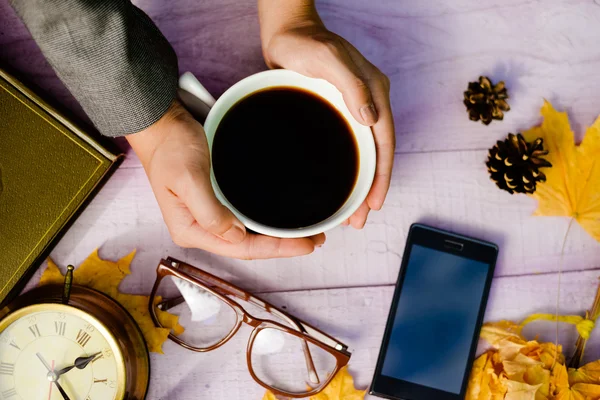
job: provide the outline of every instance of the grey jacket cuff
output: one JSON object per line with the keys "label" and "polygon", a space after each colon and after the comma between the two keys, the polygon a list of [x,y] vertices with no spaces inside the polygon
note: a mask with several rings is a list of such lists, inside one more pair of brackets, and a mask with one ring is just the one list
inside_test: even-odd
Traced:
{"label": "grey jacket cuff", "polygon": [[128,1],[122,0],[91,1],[87,0],[10,0],[13,6],[29,30],[56,73],[80,104],[100,132],[105,135],[115,137],[141,131],[155,122],[166,112],[176,96],[178,71],[177,59],[174,51],[168,42],[146,14]]}

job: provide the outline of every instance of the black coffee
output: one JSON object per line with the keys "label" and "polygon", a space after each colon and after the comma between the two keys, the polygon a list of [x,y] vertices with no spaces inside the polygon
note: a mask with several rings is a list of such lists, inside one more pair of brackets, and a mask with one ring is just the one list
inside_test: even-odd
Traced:
{"label": "black coffee", "polygon": [[309,92],[291,87],[276,87],[255,92],[242,99],[231,108],[222,119],[217,129],[212,147],[213,167],[217,182],[224,195],[233,206],[246,216],[259,223],[278,228],[297,228],[309,226],[322,221],[334,214],[345,202],[354,188],[359,165],[357,144],[345,118],[328,102]]}

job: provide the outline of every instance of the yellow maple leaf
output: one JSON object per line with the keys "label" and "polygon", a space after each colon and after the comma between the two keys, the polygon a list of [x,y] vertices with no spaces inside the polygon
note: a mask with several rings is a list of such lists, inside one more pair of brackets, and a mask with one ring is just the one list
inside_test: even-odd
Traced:
{"label": "yellow maple leaf", "polygon": [[465,400],[503,400],[507,389],[496,373],[495,356],[497,353],[490,351],[481,355],[474,363],[472,368]]}
{"label": "yellow maple leaf", "polygon": [[541,365],[542,363],[526,356],[519,352],[512,360],[506,360],[502,361],[503,370],[509,379],[532,384],[533,383],[525,381],[525,375],[532,367]]}
{"label": "yellow maple leaf", "polygon": [[[311,396],[309,400],[364,400],[364,396],[366,395],[366,391],[364,389],[363,391],[355,389],[352,375],[349,373],[347,365],[341,369],[326,387],[318,394]],[[277,397],[271,392],[267,390],[262,400],[277,400]]]}
{"label": "yellow maple leaf", "polygon": [[277,398],[271,391],[267,390],[262,400],[278,400]]}
{"label": "yellow maple leaf", "polygon": [[600,399],[600,381],[597,370],[598,366],[598,360],[578,369],[571,368],[568,372],[565,366],[561,364],[557,364],[552,371],[551,392],[555,394],[554,400],[595,400]]}
{"label": "yellow maple leaf", "polygon": [[569,383],[573,385],[577,383],[594,384],[600,385],[600,360],[598,360],[587,364],[577,369],[572,368],[568,370],[568,375]]}
{"label": "yellow maple leaf", "polygon": [[546,369],[551,370],[552,366],[557,362],[560,363],[564,363],[564,356],[562,353],[562,346],[560,345],[556,346],[556,344],[551,342],[539,343],[536,341],[529,341],[520,351],[520,353],[536,361],[540,361]]}
{"label": "yellow maple leaf", "polygon": [[572,390],[567,390],[565,391],[560,392],[553,398],[556,400],[587,400],[586,398],[581,395],[582,394],[575,392],[570,391]]}
{"label": "yellow maple leaf", "polygon": [[[162,353],[162,344],[166,341],[171,330],[176,334],[182,334],[183,328],[178,322],[178,317],[166,312],[158,311],[158,317],[164,329],[155,327],[148,310],[149,296],[125,294],[119,291],[118,287],[124,277],[130,274],[130,265],[135,255],[135,250],[126,256],[115,262],[100,259],[97,248],[87,257],[75,271],[73,280],[74,284],[88,287],[99,291],[111,297],[123,306],[132,316],[140,328],[148,346],[150,352]],[[48,265],[40,280],[40,285],[53,284],[63,284],[64,277],[57,266],[52,260],[48,258]],[[156,297],[155,301],[159,302],[160,298]]]}
{"label": "yellow maple leaf", "polygon": [[478,400],[479,396],[482,391],[482,385],[483,379],[485,372],[485,367],[491,354],[491,352],[484,353],[474,361],[471,371],[469,381],[467,392],[464,400]]}
{"label": "yellow maple leaf", "polygon": [[521,329],[520,325],[510,321],[505,320],[497,322],[488,322],[483,325],[480,334],[480,338],[485,340],[493,346],[495,347],[502,341],[508,339],[515,343],[524,344],[526,343],[525,339],[520,335]]}
{"label": "yellow maple leaf", "polygon": [[574,218],[591,236],[600,242],[600,163],[598,156],[600,152],[600,117],[596,120],[592,126],[587,129],[585,137],[579,146],[575,145],[574,135],[570,127],[567,113],[556,111],[549,102],[545,100],[541,113],[544,119],[541,126],[533,128],[523,133],[526,141],[532,141],[539,137],[544,140],[544,148],[550,152],[545,158],[554,166],[544,169],[547,178],[546,182],[537,183],[537,191],[530,196],[538,200],[538,208],[534,215],[547,216],[565,216]]}
{"label": "yellow maple leaf", "polygon": [[557,394],[564,390],[569,388],[569,380],[567,370],[565,365],[557,363],[553,368],[551,374],[551,380],[550,389],[552,394]]}
{"label": "yellow maple leaf", "polygon": [[535,385],[528,385],[530,384],[514,381],[508,380],[504,382],[507,388],[507,392],[505,396],[505,400],[536,400],[536,393],[541,386],[541,384]]}
{"label": "yellow maple leaf", "polygon": [[310,400],[363,400],[366,393],[365,389],[363,391],[355,389],[352,375],[349,373],[347,365],[341,369],[323,391],[315,395],[310,397]]}

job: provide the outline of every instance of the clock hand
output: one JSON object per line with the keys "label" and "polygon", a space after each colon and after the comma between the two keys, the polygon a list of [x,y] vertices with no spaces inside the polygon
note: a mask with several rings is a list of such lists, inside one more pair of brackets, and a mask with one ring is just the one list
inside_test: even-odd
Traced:
{"label": "clock hand", "polygon": [[[58,379],[62,375],[68,372],[74,368],[82,369],[86,368],[89,363],[97,359],[103,353],[99,352],[87,357],[79,357],[74,361],[73,365],[65,367],[54,373]],[[49,375],[50,377],[50,372]]]}
{"label": "clock hand", "polygon": [[66,393],[62,387],[57,380],[58,378],[50,366],[40,353],[39,352],[35,354],[38,358],[46,368],[48,370],[48,374],[47,376],[48,380],[49,380],[54,383],[57,388],[62,396],[64,400],[70,400],[69,396]]}
{"label": "clock hand", "polygon": [[53,381],[53,382],[56,386],[62,396],[64,400],[70,400],[69,396],[66,393],[62,387],[59,383],[58,381]]}
{"label": "clock hand", "polygon": [[52,368],[50,366],[40,353],[39,352],[35,354],[38,358],[43,364],[48,371],[52,371]]}
{"label": "clock hand", "polygon": [[[52,382],[49,382],[49,386],[48,399],[46,400],[51,400],[52,396],[52,390],[54,386]],[[55,360],[52,360],[51,368],[54,369]]]}

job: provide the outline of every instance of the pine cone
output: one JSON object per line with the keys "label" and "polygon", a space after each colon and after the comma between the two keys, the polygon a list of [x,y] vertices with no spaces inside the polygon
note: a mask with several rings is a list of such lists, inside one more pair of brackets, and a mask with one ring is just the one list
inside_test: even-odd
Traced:
{"label": "pine cone", "polygon": [[470,82],[468,85],[468,90],[464,92],[464,103],[469,114],[469,119],[475,121],[481,120],[485,125],[489,125],[493,119],[502,120],[504,116],[504,112],[510,110],[510,106],[506,101],[509,97],[503,80],[494,86],[488,77],[480,76],[478,82]]}
{"label": "pine cone", "polygon": [[552,167],[551,163],[541,157],[548,154],[548,151],[543,149],[543,139],[539,138],[531,143],[526,142],[520,132],[516,135],[510,133],[505,141],[498,141],[496,145],[489,151],[488,160],[486,164],[492,180],[496,183],[498,187],[511,193],[526,193],[530,194],[535,192],[537,182],[544,182],[547,178],[538,168]]}

